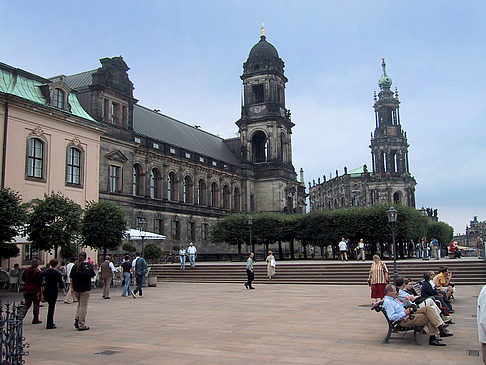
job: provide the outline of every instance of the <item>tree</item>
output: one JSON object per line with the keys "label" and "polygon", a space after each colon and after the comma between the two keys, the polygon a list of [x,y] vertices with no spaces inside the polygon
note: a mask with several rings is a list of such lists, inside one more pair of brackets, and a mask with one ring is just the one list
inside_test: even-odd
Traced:
{"label": "tree", "polygon": [[0,188],[0,258],[7,258],[16,257],[20,251],[16,244],[10,243],[15,236],[19,235],[20,229],[26,220],[26,208],[25,204],[22,204],[19,193],[8,188]]}
{"label": "tree", "polygon": [[125,243],[124,245],[123,243],[122,249],[127,252],[130,253],[132,253],[136,251],[136,248],[132,245],[129,243]]}
{"label": "tree", "polygon": [[162,255],[162,250],[158,244],[152,243],[150,243],[145,246],[144,251],[144,257],[149,260],[154,261],[160,259]]}
{"label": "tree", "polygon": [[82,222],[81,233],[84,245],[88,246],[95,249],[103,250],[103,256],[106,256],[106,251],[116,249],[121,243],[126,231],[127,227],[125,215],[119,205],[115,203],[107,201],[101,201],[97,202],[91,201],[87,205]]}
{"label": "tree", "polygon": [[80,206],[70,199],[59,193],[52,193],[50,195],[44,194],[44,200],[36,199],[31,202],[32,210],[28,216],[28,223],[27,230],[28,236],[34,248],[48,251],[55,250],[55,256],[57,259],[58,249],[71,245],[75,238],[79,235],[80,222],[82,211]]}
{"label": "tree", "polygon": [[245,243],[249,243],[249,232],[247,215],[243,214],[232,214],[219,219],[216,223],[211,226],[210,231],[210,237],[213,242],[225,242],[231,245],[238,245],[238,253],[241,254],[241,245]]}
{"label": "tree", "polygon": [[69,245],[61,247],[60,254],[61,257],[65,259],[69,259],[77,256],[77,249],[76,245],[72,244],[70,245]]}

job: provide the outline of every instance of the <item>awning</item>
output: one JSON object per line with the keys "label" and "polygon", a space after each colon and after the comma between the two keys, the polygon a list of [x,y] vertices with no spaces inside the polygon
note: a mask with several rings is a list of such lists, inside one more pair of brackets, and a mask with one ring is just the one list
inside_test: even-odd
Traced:
{"label": "awning", "polygon": [[166,239],[166,235],[161,235],[154,233],[151,232],[134,229],[130,229],[126,231],[125,230],[125,234],[128,239],[137,240],[141,239],[148,240],[155,240],[159,239],[163,240]]}

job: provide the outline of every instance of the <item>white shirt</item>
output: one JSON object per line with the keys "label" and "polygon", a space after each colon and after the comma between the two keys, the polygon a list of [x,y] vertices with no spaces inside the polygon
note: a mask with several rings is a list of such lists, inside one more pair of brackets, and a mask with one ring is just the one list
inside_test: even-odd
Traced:
{"label": "white shirt", "polygon": [[109,263],[109,267],[113,273],[114,272],[116,271],[114,266],[113,262],[110,261]]}
{"label": "white shirt", "polygon": [[482,289],[478,297],[477,306],[477,321],[479,340],[482,343],[486,343],[486,284]]}
{"label": "white shirt", "polygon": [[359,241],[358,246],[360,249],[364,249],[364,242],[360,242]]}
{"label": "white shirt", "polygon": [[194,245],[190,245],[187,249],[188,254],[195,254],[197,251],[196,247]]}
{"label": "white shirt", "polygon": [[138,256],[134,259],[133,259],[132,263],[132,267],[135,267],[137,259],[140,257]]}
{"label": "white shirt", "polygon": [[182,248],[182,249],[179,250],[179,255],[181,256],[185,256],[186,254],[186,250]]}
{"label": "white shirt", "polygon": [[345,241],[340,241],[339,243],[339,247],[340,251],[344,251],[347,250],[347,245]]}
{"label": "white shirt", "polygon": [[70,283],[70,273],[72,269],[75,264],[76,263],[68,263],[66,267],[66,272],[67,276],[66,281],[68,283]]}

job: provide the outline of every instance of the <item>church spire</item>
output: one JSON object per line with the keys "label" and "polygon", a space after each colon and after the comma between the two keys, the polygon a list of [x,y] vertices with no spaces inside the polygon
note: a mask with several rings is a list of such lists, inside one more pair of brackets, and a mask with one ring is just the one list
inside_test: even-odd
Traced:
{"label": "church spire", "polygon": [[389,90],[392,84],[392,79],[387,75],[386,70],[386,65],[385,60],[386,59],[382,58],[382,64],[383,74],[380,79],[378,84],[381,90]]}
{"label": "church spire", "polygon": [[265,37],[265,34],[264,23],[262,23],[261,30],[261,36],[264,37]]}

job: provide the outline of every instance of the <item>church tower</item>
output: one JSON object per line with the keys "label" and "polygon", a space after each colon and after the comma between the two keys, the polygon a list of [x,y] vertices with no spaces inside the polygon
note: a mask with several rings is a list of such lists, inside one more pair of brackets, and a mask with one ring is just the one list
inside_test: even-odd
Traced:
{"label": "church tower", "polygon": [[290,112],[285,106],[285,86],[287,79],[284,74],[284,63],[280,58],[275,47],[266,40],[265,32],[262,25],[262,33],[259,42],[252,47],[247,60],[243,65],[243,74],[241,78],[243,82],[241,117],[236,123],[239,128],[241,148],[241,159],[243,167],[252,183],[248,186],[250,199],[249,205],[250,211],[275,211],[300,212],[305,207],[305,197],[299,197],[297,177],[292,162],[291,130],[294,125],[291,121]]}
{"label": "church tower", "polygon": [[[386,74],[386,64],[383,58],[382,63],[383,74],[378,82],[380,90],[377,99],[376,92],[374,97],[375,121],[375,130],[371,137],[372,171],[375,179],[387,182],[394,192],[391,201],[396,204],[402,204],[410,206],[415,206],[414,190],[415,182],[409,171],[408,150],[408,145],[406,133],[402,130],[400,117],[398,91],[391,91],[392,79]],[[400,185],[400,190],[395,190],[397,184]]]}

